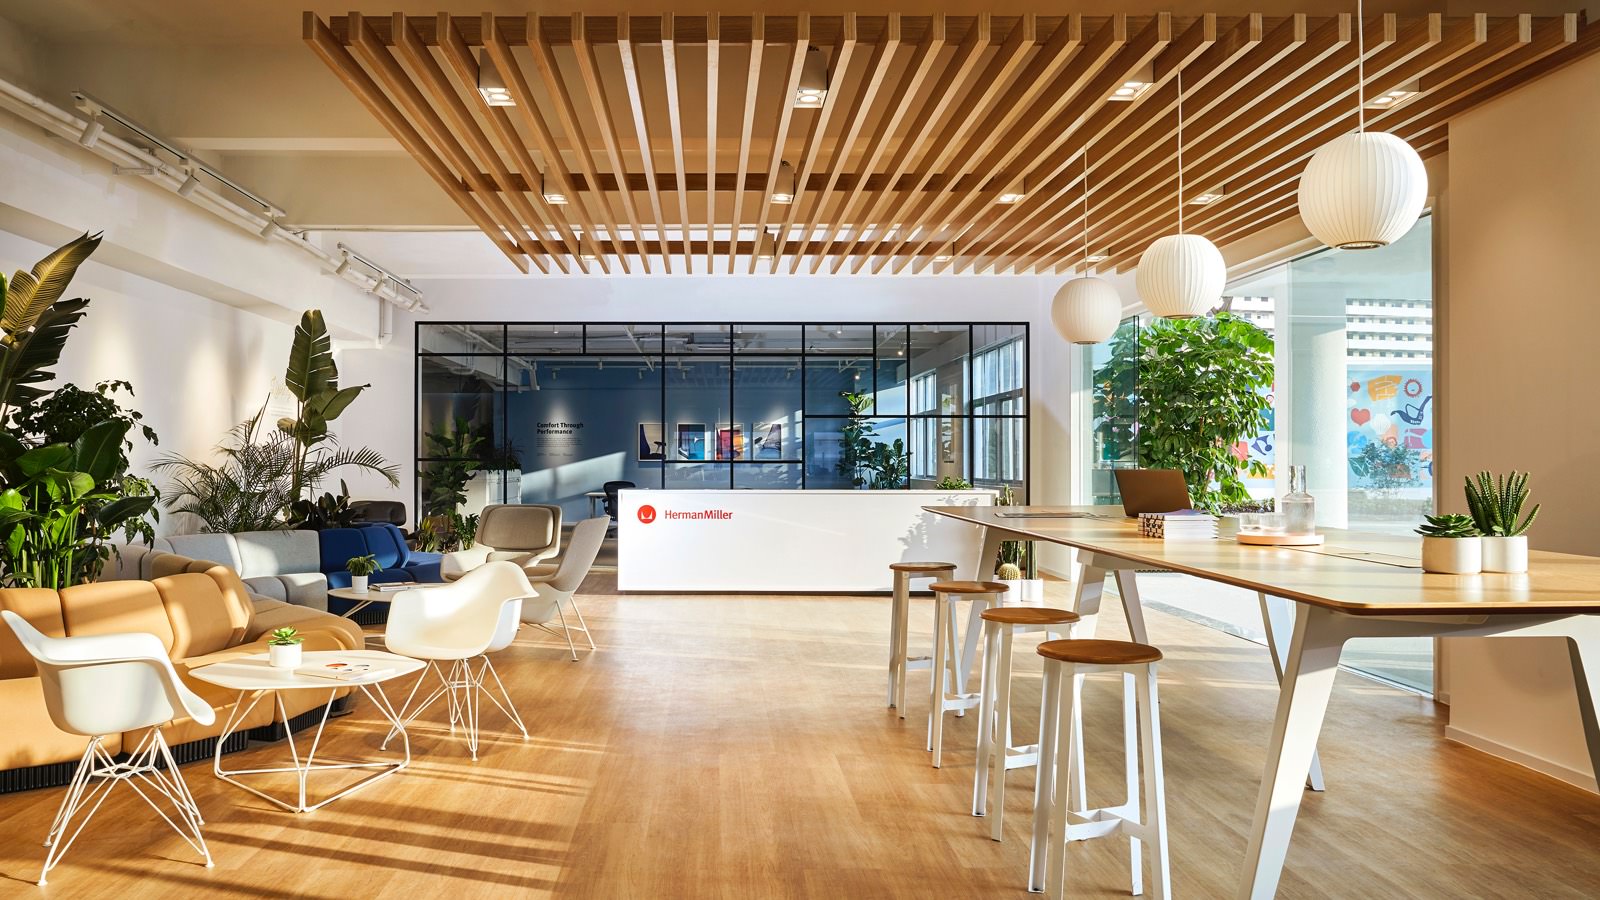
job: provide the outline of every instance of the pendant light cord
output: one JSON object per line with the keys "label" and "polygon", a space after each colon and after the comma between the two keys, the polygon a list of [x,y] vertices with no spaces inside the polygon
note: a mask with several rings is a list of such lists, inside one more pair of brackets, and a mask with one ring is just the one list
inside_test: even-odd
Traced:
{"label": "pendant light cord", "polygon": [[1178,176],[1178,234],[1184,234],[1184,196],[1183,143],[1183,89],[1181,69],[1177,72],[1177,154]]}
{"label": "pendant light cord", "polygon": [[1364,15],[1363,0],[1357,0],[1357,17],[1356,24],[1358,40],[1358,133],[1364,132],[1365,123],[1364,106]]}
{"label": "pendant light cord", "polygon": [[1086,146],[1083,155],[1083,169],[1084,173],[1083,188],[1083,200],[1084,218],[1083,222],[1084,254],[1083,268],[1086,277],[1089,273],[1089,251],[1090,245],[1089,222],[1089,172],[1088,149]]}

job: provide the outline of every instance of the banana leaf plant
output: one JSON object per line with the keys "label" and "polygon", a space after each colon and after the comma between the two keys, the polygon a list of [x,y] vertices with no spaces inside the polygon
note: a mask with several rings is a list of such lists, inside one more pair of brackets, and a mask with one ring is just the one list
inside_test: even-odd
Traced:
{"label": "banana leaf plant", "polygon": [[8,281],[0,276],[0,361],[0,424],[7,424],[18,408],[32,403],[48,393],[38,385],[53,380],[52,367],[58,362],[70,331],[84,314],[89,301],[85,299],[60,300],[78,267],[99,247],[100,236],[84,234],[56,250],[34,265],[30,272],[16,271]]}
{"label": "banana leaf plant", "polygon": [[328,424],[343,413],[368,385],[340,388],[329,334],[322,313],[313,309],[305,312],[295,332],[284,382],[297,402],[296,416],[280,418],[277,424],[280,431],[292,439],[295,446],[295,461],[291,485],[291,497],[298,500],[309,486],[306,474],[308,456],[317,445],[330,439]]}
{"label": "banana leaf plant", "polygon": [[94,579],[111,553],[104,536],[151,511],[155,496],[124,496],[117,470],[128,423],[108,420],[87,429],[76,441],[28,448],[11,432],[0,433],[0,474],[6,486],[0,493],[0,560],[6,573],[3,580],[11,586],[59,589]]}

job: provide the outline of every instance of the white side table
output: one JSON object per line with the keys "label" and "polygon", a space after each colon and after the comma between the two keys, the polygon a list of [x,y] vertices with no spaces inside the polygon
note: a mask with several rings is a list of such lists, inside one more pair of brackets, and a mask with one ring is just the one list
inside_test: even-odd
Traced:
{"label": "white side table", "polygon": [[[314,651],[304,653],[303,666],[339,660],[370,663],[388,671],[348,681],[336,681],[269,666],[266,653],[195,669],[191,674],[198,679],[239,693],[239,697],[218,740],[213,774],[290,812],[310,812],[407,767],[410,761],[409,741],[402,722],[380,687],[380,683],[417,672],[425,666],[421,661],[382,651],[356,650],[348,651]],[[293,733],[286,734],[293,765],[225,770],[222,757],[223,746],[262,699],[270,694],[287,732],[288,715],[282,700],[282,692],[294,690],[328,690],[328,701],[305,758],[300,757]],[[358,689],[367,696],[403,739],[404,758],[394,761],[314,761],[335,693],[346,688]],[[380,770],[314,803],[308,803],[307,784],[309,773],[320,770],[373,768]],[[298,777],[298,794],[287,803],[239,780],[236,776],[294,772]]]}
{"label": "white side table", "polygon": [[[371,589],[360,591],[347,587],[328,589],[327,596],[354,602],[356,605],[341,613],[342,617],[349,618],[374,603],[387,603],[392,601],[393,597],[403,591],[380,591]],[[443,583],[407,583],[406,589],[425,589],[432,587],[443,586]]]}

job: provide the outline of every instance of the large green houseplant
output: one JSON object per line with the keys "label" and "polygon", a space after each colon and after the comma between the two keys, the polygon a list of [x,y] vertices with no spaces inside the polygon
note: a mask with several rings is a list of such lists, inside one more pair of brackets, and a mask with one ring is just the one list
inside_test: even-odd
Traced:
{"label": "large green houseplant", "polygon": [[[1235,454],[1235,446],[1260,434],[1267,426],[1274,372],[1272,339],[1256,325],[1226,312],[1212,316],[1187,319],[1157,319],[1144,329],[1121,331],[1112,343],[1110,359],[1094,373],[1096,413],[1111,431],[1103,437],[1110,444],[1135,443],[1139,467],[1177,469],[1184,473],[1195,507],[1211,510],[1251,501],[1243,479],[1268,475],[1261,462]],[[1135,414],[1130,424],[1123,413],[1131,406]]]}
{"label": "large green houseplant", "polygon": [[909,455],[902,439],[895,439],[891,442],[880,441],[867,412],[873,404],[873,395],[865,393],[840,392],[852,411],[842,430],[840,440],[841,454],[837,469],[840,474],[850,479],[853,486],[876,490],[905,488],[909,479]]}

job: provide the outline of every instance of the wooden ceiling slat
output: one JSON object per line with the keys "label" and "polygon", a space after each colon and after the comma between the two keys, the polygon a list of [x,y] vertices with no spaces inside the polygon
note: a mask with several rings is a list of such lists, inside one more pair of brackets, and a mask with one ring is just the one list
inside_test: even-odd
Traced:
{"label": "wooden ceiling slat", "polygon": [[[519,270],[609,272],[611,255],[626,273],[635,255],[646,273],[681,252],[686,273],[700,253],[709,269],[758,266],[753,253],[765,230],[776,226],[778,250],[765,271],[809,271],[1064,272],[1084,265],[1084,228],[1093,223],[1094,270],[1127,270],[1153,239],[1175,228],[1181,201],[1221,188],[1214,203],[1183,205],[1185,229],[1223,243],[1294,217],[1298,179],[1316,148],[1357,125],[1351,16],[949,16],[934,14],[538,16],[318,16],[305,14],[303,36],[309,47]],[[1404,86],[1419,91],[1393,107],[1365,110],[1366,127],[1398,134],[1427,158],[1447,151],[1450,121],[1509,90],[1600,50],[1600,32],[1577,15],[1508,17],[1384,14],[1363,21],[1367,97]],[[809,47],[827,48],[835,63],[828,96],[819,110],[795,110],[794,90]],[[721,134],[718,88],[730,46],[746,69],[738,139]],[[504,77],[515,107],[490,107],[477,90],[479,47]],[[785,157],[795,166],[796,196],[786,209],[774,210],[770,194]],[[1180,72],[1184,90],[1184,197],[1178,197],[1174,122]],[[1137,71],[1151,86],[1130,102],[1109,100],[1116,86]],[[993,202],[1019,174],[1028,180],[1021,203]],[[706,77],[684,58],[684,46],[705,46]],[[687,135],[698,102],[705,103],[705,131]],[[718,222],[718,197],[731,192],[732,219]],[[768,45],[784,46],[783,61],[767,60]],[[549,204],[545,191],[565,193],[566,205]],[[954,239],[954,260],[934,261]]]}
{"label": "wooden ceiling slat", "polygon": [[[783,83],[779,113],[771,146],[766,185],[762,191],[758,214],[755,220],[758,246],[762,235],[767,233],[768,219],[772,207],[771,191],[781,167],[787,137],[794,115],[796,96],[810,43],[809,17],[802,16],[800,28],[793,44],[788,73]],[[836,105],[837,94],[831,91],[824,98],[823,112],[830,112]],[[754,274],[759,262],[757,255],[751,254],[748,261],[748,274]],[[855,43],[853,37],[848,44],[852,51]]]}
{"label": "wooden ceiling slat", "polygon": [[[599,75],[599,65],[593,44],[584,38],[583,13],[574,13],[572,21],[572,47],[577,63],[584,92],[596,121],[609,166],[621,182],[627,171],[626,165],[610,105]],[[631,190],[623,190],[618,193],[635,245],[641,248],[640,263],[645,273],[650,274],[650,257],[642,252],[643,226]],[[574,116],[571,132],[575,140],[583,141],[581,127]],[[659,194],[652,189],[651,193],[659,215]],[[554,57],[546,43],[541,52],[550,53],[552,68]],[[595,165],[586,145],[583,154],[589,155],[590,165]],[[670,263],[664,261],[666,269],[670,273]]]}
{"label": "wooden ceiling slat", "polygon": [[[421,75],[425,92],[440,109],[454,134],[462,138],[478,163],[488,169],[505,200],[513,209],[521,244],[530,235],[539,255],[549,255],[563,274],[568,273],[567,263],[559,255],[551,252],[545,240],[550,225],[534,208],[525,195],[513,186],[512,176],[497,151],[491,144],[431,53],[402,22],[395,22],[392,31],[398,36],[393,44],[412,71]],[[542,271],[548,272],[548,267],[537,257],[533,259]]]}
{"label": "wooden ceiling slat", "polygon": [[[656,223],[658,236],[665,236],[667,232],[666,222],[655,174],[656,170],[645,112],[644,96],[632,34],[632,17],[623,17],[619,22],[619,36],[617,47],[632,118],[637,146],[646,179],[647,193]],[[615,145],[615,133],[612,137],[613,166],[618,176],[627,174],[620,145]],[[596,69],[591,45],[587,49],[588,69]],[[663,266],[665,273],[672,273],[670,257],[662,257]],[[674,147],[681,147],[677,129],[673,127]],[[599,91],[598,75],[594,73],[595,89]],[[679,164],[674,171],[681,168],[681,152],[678,152]],[[631,191],[623,193],[625,197],[632,197]],[[675,102],[671,111],[675,116]]]}
{"label": "wooden ceiling slat", "polygon": [[424,170],[507,257],[522,272],[527,273],[529,263],[525,254],[502,233],[477,200],[457,184],[450,170],[345,47],[313,13],[303,15],[303,38],[309,46],[422,166]]}
{"label": "wooden ceiling slat", "polygon": [[[550,224],[567,255],[583,274],[588,274],[587,264],[579,252],[577,234],[555,208],[546,202],[536,178],[531,186],[527,178],[536,176],[539,171],[503,107],[488,106],[481,95],[474,91],[484,105],[485,114],[504,151],[510,155],[520,172],[508,172],[503,180],[497,175],[497,181],[505,185],[504,189],[533,195],[541,220]],[[441,21],[436,28],[439,39],[437,46],[462,85],[475,86],[478,80],[478,62],[451,25],[448,15],[441,14]],[[470,191],[471,182],[463,182]]]}
{"label": "wooden ceiling slat", "polygon": [[[753,37],[750,42],[749,61],[746,77],[742,124],[737,162],[737,177],[734,189],[734,197],[730,227],[730,242],[735,243],[739,240],[746,176],[749,171],[750,163],[751,142],[755,127],[755,118],[759,94],[761,67],[765,44],[764,37]],[[759,24],[763,17],[757,13],[755,33],[761,36],[765,32]],[[735,261],[730,255],[727,268],[728,273],[732,274]],[[714,132],[710,138],[714,147],[717,137]],[[716,246],[716,241],[709,241],[712,247]]]}
{"label": "wooden ceiling slat", "polygon": [[[689,210],[684,153],[684,142],[679,87],[675,17],[668,13],[663,20],[663,37],[661,45],[664,78],[667,100],[667,112],[673,152],[675,184],[674,191],[678,204],[680,229],[687,231],[691,223]],[[684,257],[685,274],[693,274],[693,256],[685,252]],[[642,140],[647,140],[641,119],[640,135]]]}

